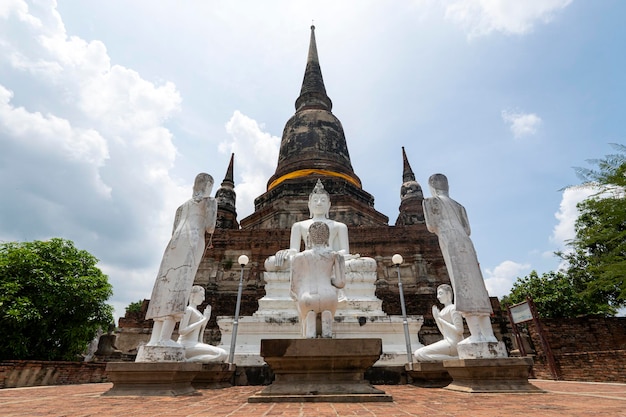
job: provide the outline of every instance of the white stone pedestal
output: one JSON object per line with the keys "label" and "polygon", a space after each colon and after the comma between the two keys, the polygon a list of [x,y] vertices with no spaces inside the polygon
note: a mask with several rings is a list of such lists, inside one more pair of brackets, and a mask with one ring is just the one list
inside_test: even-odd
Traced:
{"label": "white stone pedestal", "polygon": [[[376,262],[373,258],[362,257],[346,261],[346,284],[333,322],[333,339],[379,338],[383,342],[383,353],[375,366],[404,366],[407,355],[402,316],[388,316],[382,309],[382,300],[375,296]],[[234,362],[239,366],[259,366],[265,363],[260,354],[261,339],[302,339],[301,326],[295,302],[291,299],[290,292],[289,270],[264,273],[266,295],[259,300],[259,309],[251,316],[243,316],[239,319]],[[221,332],[221,347],[229,351],[232,338],[233,316],[221,316],[216,319]],[[423,316],[414,315],[407,318],[412,350],[422,346],[417,337],[423,323]]]}
{"label": "white stone pedestal", "polygon": [[135,362],[185,362],[185,352],[183,347],[165,346],[153,346],[141,345],[138,349],[138,351]]}
{"label": "white stone pedestal", "polygon": [[457,348],[459,359],[489,359],[506,358],[508,357],[505,344],[501,341],[497,342],[469,342],[462,341],[457,346]]}

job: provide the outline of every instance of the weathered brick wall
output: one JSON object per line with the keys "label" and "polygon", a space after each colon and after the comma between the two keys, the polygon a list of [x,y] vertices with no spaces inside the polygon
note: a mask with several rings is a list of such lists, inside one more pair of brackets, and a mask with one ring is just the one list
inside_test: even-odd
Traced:
{"label": "weathered brick wall", "polygon": [[108,382],[105,373],[106,363],[74,362],[52,361],[33,361],[11,360],[0,362],[0,388],[9,388],[54,385],[63,385]]}
{"label": "weathered brick wall", "polygon": [[[557,371],[561,379],[566,380],[609,382],[626,382],[626,317],[582,317],[571,319],[542,319],[541,324],[548,343],[555,359]],[[534,371],[538,378],[553,379],[536,328],[532,325],[528,326],[533,347],[536,351]]]}

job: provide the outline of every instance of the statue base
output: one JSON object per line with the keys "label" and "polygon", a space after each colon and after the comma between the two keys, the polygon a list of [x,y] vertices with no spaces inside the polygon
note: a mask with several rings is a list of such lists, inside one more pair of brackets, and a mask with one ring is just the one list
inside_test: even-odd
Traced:
{"label": "statue base", "polygon": [[501,341],[497,342],[467,342],[463,341],[457,344],[457,348],[459,359],[488,359],[507,358],[507,353],[505,344]]}
{"label": "statue base", "polygon": [[528,382],[529,375],[534,361],[528,357],[517,358],[479,359],[463,359],[443,361],[443,366],[454,380],[444,389],[473,393],[540,393],[545,392]]}
{"label": "statue base", "polygon": [[229,387],[233,385],[232,383],[235,375],[235,369],[226,363],[202,363],[202,369],[197,373],[192,382],[192,386],[197,389],[215,389]]}
{"label": "statue base", "polygon": [[135,362],[185,362],[185,352],[183,347],[167,346],[155,346],[141,345],[138,349],[138,351]]}
{"label": "statue base", "polygon": [[391,396],[369,384],[364,377],[365,371],[378,360],[382,352],[382,339],[263,339],[261,343],[261,355],[274,373],[275,381],[259,393],[247,399],[249,403],[268,402],[389,402],[393,400]]}
{"label": "statue base", "polygon": [[452,382],[452,378],[445,367],[444,367],[442,362],[432,361],[434,362],[414,362],[405,364],[405,369],[408,375],[411,379],[410,384],[420,387],[429,388],[441,388],[447,386]]}
{"label": "statue base", "polygon": [[159,363],[155,362],[108,362],[105,372],[113,387],[101,395],[106,396],[167,396],[200,395],[192,385],[192,381],[198,372],[202,371],[202,364],[198,363],[172,362]]}

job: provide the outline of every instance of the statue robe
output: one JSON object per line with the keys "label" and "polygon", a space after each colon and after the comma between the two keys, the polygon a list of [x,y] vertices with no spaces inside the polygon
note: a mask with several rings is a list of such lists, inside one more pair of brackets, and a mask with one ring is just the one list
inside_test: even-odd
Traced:
{"label": "statue robe", "polygon": [[438,196],[423,200],[424,214],[428,230],[437,235],[454,293],[456,310],[462,313],[492,313],[492,308],[479,265],[475,249],[469,236],[470,232],[469,222],[464,207],[447,196]]}
{"label": "statue robe", "polygon": [[183,316],[199,264],[203,256],[205,248],[205,232],[214,233],[217,214],[217,201],[209,196],[197,201],[190,199],[177,209],[172,236],[165,250],[152,293],[149,306],[146,315],[146,319],[156,318],[168,316]]}

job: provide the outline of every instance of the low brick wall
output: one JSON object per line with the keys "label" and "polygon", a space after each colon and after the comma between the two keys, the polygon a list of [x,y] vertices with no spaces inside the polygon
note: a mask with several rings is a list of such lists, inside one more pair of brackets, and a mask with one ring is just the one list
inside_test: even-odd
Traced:
{"label": "low brick wall", "polygon": [[[620,350],[616,351],[609,351],[589,352],[571,353],[555,356],[555,362],[560,379],[568,381],[601,382],[613,382],[626,383],[626,350]],[[547,364],[545,357],[541,356],[535,357],[534,371],[537,378],[544,379],[554,379]]]}
{"label": "low brick wall", "polygon": [[[617,382],[626,383],[626,317],[582,317],[571,319],[540,319],[548,343],[553,354],[558,374],[561,380],[598,382]],[[534,373],[537,378],[553,379],[537,333],[535,327],[530,324],[529,329],[533,346],[536,351]]]}
{"label": "low brick wall", "polygon": [[9,388],[39,386],[54,385],[63,385],[107,382],[105,371],[106,363],[102,362],[75,362],[53,361],[35,361],[11,360],[0,362],[0,388]]}

